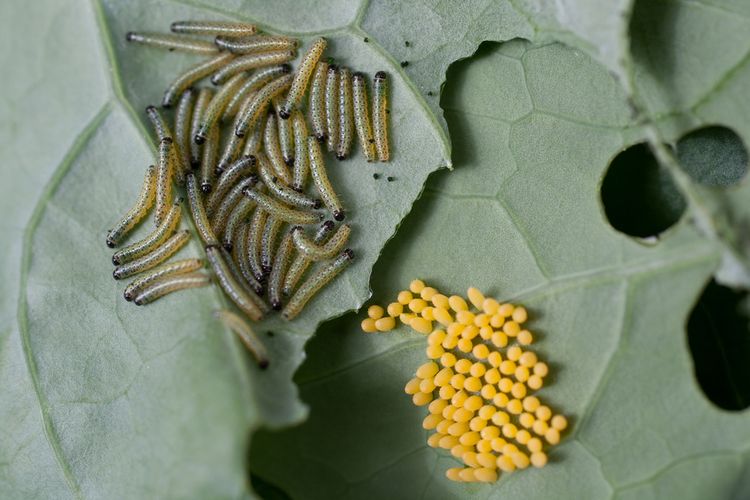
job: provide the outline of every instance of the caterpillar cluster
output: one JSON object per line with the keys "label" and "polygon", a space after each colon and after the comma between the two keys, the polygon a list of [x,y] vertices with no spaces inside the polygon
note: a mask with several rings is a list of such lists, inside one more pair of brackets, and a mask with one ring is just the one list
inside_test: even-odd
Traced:
{"label": "caterpillar cluster", "polygon": [[[364,75],[320,61],[328,42],[321,37],[312,42],[294,73],[287,63],[295,58],[299,41],[288,37],[258,34],[255,25],[213,21],[182,21],[171,24],[172,34],[128,32],[126,40],[164,49],[207,55],[208,59],[180,74],[168,87],[161,102],[163,108],[176,108],[170,124],[154,105],[145,109],[158,139],[158,164],[148,167],[141,191],[134,205],[107,234],[107,246],[116,248],[153,209],[154,229],[143,239],[118,250],[113,256],[115,280],[140,275],[125,288],[124,299],[143,306],[173,292],[217,283],[242,313],[254,322],[275,309],[287,320],[295,319],[312,297],[347,267],[353,258],[353,251],[346,247],[352,227],[342,223],[346,212],[327,175],[322,143],[342,161],[350,155],[355,131],[367,161],[389,161],[387,125],[387,79],[384,72],[376,73],[371,117]],[[206,262],[195,258],[167,261],[191,239],[190,231],[180,229],[183,199],[172,192],[183,188],[194,226],[203,244],[211,274],[201,271]],[[263,347],[245,320],[226,310],[216,316],[240,336],[263,367],[268,363]],[[309,115],[314,134],[309,134],[302,106],[309,86]],[[307,192],[311,178],[315,194]],[[322,207],[330,214],[332,220],[326,220]],[[198,85],[207,78],[211,85]]]}
{"label": "caterpillar cluster", "polygon": [[386,309],[377,305],[370,306],[361,326],[366,333],[389,331],[396,326],[396,318],[418,332],[428,336],[426,354],[429,360],[417,368],[415,375],[404,387],[416,406],[428,406],[429,414],[423,419],[423,429],[434,431],[428,438],[428,446],[447,449],[463,466],[447,469],[446,476],[451,480],[469,482],[495,482],[501,472],[507,473],[532,466],[540,468],[546,466],[548,448],[558,444],[561,432],[569,426],[565,416],[553,413],[533,392],[542,388],[549,369],[527,346],[533,343],[533,334],[522,326],[529,317],[524,307],[487,298],[476,288],[469,288],[467,294],[472,310],[464,298],[456,295],[448,297],[415,279]]}

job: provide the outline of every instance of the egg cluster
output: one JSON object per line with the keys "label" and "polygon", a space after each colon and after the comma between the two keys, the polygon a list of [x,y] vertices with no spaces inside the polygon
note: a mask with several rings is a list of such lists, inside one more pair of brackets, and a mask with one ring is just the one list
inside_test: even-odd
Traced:
{"label": "egg cluster", "polygon": [[447,449],[465,465],[447,469],[446,475],[450,480],[470,482],[495,482],[502,471],[507,473],[532,466],[541,468],[547,464],[547,449],[559,443],[561,434],[569,424],[563,415],[555,414],[532,393],[542,388],[549,369],[528,346],[534,342],[533,334],[522,326],[528,319],[526,308],[485,297],[477,288],[468,288],[467,295],[469,303],[457,294],[449,297],[415,279],[407,290],[400,292],[396,301],[384,308],[376,305],[368,307],[368,317],[361,322],[362,330],[368,333],[385,332],[395,328],[397,319],[427,337],[427,362],[418,367],[414,377],[404,387],[416,406],[428,406],[429,413],[423,421],[423,428],[432,432],[427,440],[430,447]]}

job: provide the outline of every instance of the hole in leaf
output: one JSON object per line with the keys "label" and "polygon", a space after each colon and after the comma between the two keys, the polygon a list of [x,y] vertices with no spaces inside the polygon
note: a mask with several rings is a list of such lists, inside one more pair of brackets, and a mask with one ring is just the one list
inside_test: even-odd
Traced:
{"label": "hole in leaf", "polygon": [[685,209],[685,202],[675,185],[669,173],[661,167],[646,144],[637,144],[619,153],[612,161],[602,183],[601,190],[601,198],[607,218],[614,228],[629,235],[643,238],[657,235],[670,227],[679,220]]}
{"label": "hole in leaf", "polygon": [[705,289],[690,315],[687,328],[689,345],[694,364],[696,377],[705,395],[715,404],[723,409],[736,411],[750,407],[750,321],[749,297],[746,291],[736,291],[718,284],[713,279]]}
{"label": "hole in leaf", "polygon": [[288,494],[276,485],[268,481],[253,473],[250,473],[251,485],[255,493],[263,500],[290,500],[291,498]]}
{"label": "hole in leaf", "polygon": [[677,142],[676,151],[680,163],[683,168],[695,181],[708,186],[728,186],[738,183],[746,174],[748,170],[748,152],[741,138],[731,129],[721,126],[709,126],[691,132],[685,135]]}

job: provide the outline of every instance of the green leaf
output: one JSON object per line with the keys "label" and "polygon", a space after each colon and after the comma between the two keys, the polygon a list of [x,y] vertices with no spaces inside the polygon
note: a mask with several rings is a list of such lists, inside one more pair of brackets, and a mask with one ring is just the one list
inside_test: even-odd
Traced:
{"label": "green leaf", "polygon": [[[423,339],[403,331],[385,336],[361,336],[354,315],[329,323],[310,346],[311,359],[297,378],[313,412],[305,426],[253,442],[251,461],[260,476],[254,484],[276,485],[296,497],[460,497],[469,495],[600,498],[616,493],[621,497],[743,498],[750,490],[745,473],[749,435],[742,415],[721,413],[709,405],[694,382],[684,334],[684,321],[703,284],[723,259],[718,279],[746,285],[748,242],[736,228],[750,220],[748,181],[725,191],[700,188],[669,167],[688,197],[689,215],[652,247],[645,247],[609,228],[599,205],[598,189],[608,162],[622,147],[657,136],[673,142],[695,127],[715,123],[733,128],[748,145],[748,9],[744,2],[665,0],[636,4],[633,40],[628,37],[632,0],[607,5],[593,1],[358,2],[327,0],[310,7],[286,0],[271,3],[245,0],[142,2],[47,0],[21,8],[7,1],[0,8],[0,28],[6,35],[0,59],[12,71],[0,100],[0,160],[7,183],[0,183],[3,237],[0,242],[0,380],[6,381],[0,394],[0,498],[166,497],[237,497],[250,495],[245,458],[252,431],[261,425],[275,427],[301,421],[308,414],[289,378],[304,358],[303,347],[320,322],[359,306],[367,297],[372,265],[419,193],[429,172],[449,163],[450,149],[438,99],[447,67],[486,40],[530,39],[489,48],[453,76],[443,103],[450,121],[456,173],[437,176],[371,274],[378,298],[387,298],[417,274],[452,292],[475,283],[491,293],[528,302],[543,341],[539,351],[555,365],[557,376],[546,397],[573,419],[573,435],[558,449],[547,469],[516,474],[493,486],[448,484],[441,472],[454,460],[425,448],[420,414],[402,393],[403,384],[423,355]],[[393,163],[375,170],[398,178],[393,184],[371,179],[372,168],[358,159],[331,169],[358,226],[352,242],[359,260],[292,325],[272,321],[262,326],[274,359],[271,372],[259,374],[234,338],[211,321],[209,311],[225,302],[215,290],[197,290],[138,310],[120,300],[121,287],[110,279],[109,253],[102,243],[105,230],[134,197],[142,171],[155,152],[141,111],[192,58],[124,45],[124,33],[129,29],[162,30],[175,18],[251,18],[272,31],[330,38],[332,55],[370,73],[385,68],[393,77]],[[638,102],[640,119],[632,119],[632,103]],[[185,254],[201,253],[195,241]],[[576,50],[546,43],[559,40]]]}
{"label": "green leaf", "polygon": [[[89,4],[48,2],[28,26],[14,7],[4,6],[5,33],[17,33],[2,55],[6,67],[20,67],[23,79],[12,82],[2,101],[11,118],[4,128],[3,168],[13,184],[3,184],[2,201],[6,214],[1,252],[5,280],[2,298],[0,372],[5,381],[0,404],[4,438],[0,442],[0,494],[3,498],[96,497],[238,497],[250,494],[244,458],[251,432],[260,425],[276,427],[298,422],[307,415],[290,378],[304,357],[303,346],[320,322],[360,306],[369,295],[368,281],[374,261],[420,192],[428,173],[449,163],[449,143],[434,118],[398,67],[375,42],[365,44],[352,20],[348,2],[333,2],[308,17],[290,4],[258,8],[269,30],[297,31],[302,23],[312,36],[324,30],[332,45],[329,54],[356,68],[372,73],[383,68],[392,75],[390,92],[393,162],[369,166],[361,156],[341,164],[329,159],[331,178],[348,209],[354,229],[351,244],[358,258],[343,277],[323,291],[293,324],[272,319],[258,326],[259,333],[276,332],[264,339],[271,353],[271,369],[259,373],[236,338],[213,320],[210,311],[227,303],[215,287],[179,294],[140,309],[122,300],[122,284],[112,280],[111,253],[104,244],[105,231],[134,200],[146,165],[153,162],[155,146],[142,109],[160,99],[166,84],[194,59],[125,44],[126,30],[166,30],[173,19],[216,18],[232,12],[240,19],[240,5],[197,7],[179,3],[102,1]],[[196,239],[181,254],[202,255]],[[24,33],[38,33],[29,41]]]}
{"label": "green leaf", "polygon": [[[460,293],[475,285],[489,294],[528,305],[538,341],[536,351],[551,364],[555,379],[540,395],[572,420],[572,428],[561,445],[552,451],[547,468],[513,473],[490,485],[452,483],[445,478],[444,470],[459,464],[449,453],[429,448],[420,423],[427,411],[414,407],[402,388],[425,358],[425,338],[405,327],[383,335],[362,335],[358,325],[361,315],[351,314],[325,325],[308,346],[308,360],[295,378],[312,410],[306,424],[283,432],[260,432],[252,446],[251,469],[274,484],[284,484],[294,498],[655,498],[744,498],[748,493],[750,433],[746,413],[723,412],[708,401],[695,380],[685,332],[685,321],[701,290],[721,261],[726,240],[709,238],[686,217],[648,246],[613,230],[600,207],[599,188],[609,162],[625,147],[648,140],[650,123],[631,118],[630,100],[620,81],[584,53],[556,44],[541,45],[515,41],[486,47],[451,71],[442,101],[454,145],[455,171],[431,177],[425,192],[385,250],[372,275],[375,302],[388,302],[414,278],[421,278],[446,293]],[[701,118],[687,120],[679,107],[667,116],[651,111],[662,133],[673,140],[705,122],[730,125],[749,144],[746,100],[737,79],[745,74],[744,61],[727,79],[723,71],[691,68],[695,77],[671,80],[674,95],[702,95],[695,87],[707,88]],[[652,55],[675,50],[673,35],[691,30],[689,43],[680,38],[678,61],[706,61],[691,51],[707,41],[698,34],[716,30],[710,52],[743,52],[735,47],[747,26],[733,39],[710,14],[722,10],[692,2],[668,2],[676,11],[659,21],[672,29],[643,28],[660,36],[643,50]],[[747,213],[750,197],[738,195],[748,187],[747,179],[736,188],[711,193],[733,211]],[[705,24],[684,26],[684,10],[709,10]],[[734,225],[725,236],[740,238],[742,229]],[[639,61],[635,74],[652,76]],[[733,60],[724,53],[717,59]]]}

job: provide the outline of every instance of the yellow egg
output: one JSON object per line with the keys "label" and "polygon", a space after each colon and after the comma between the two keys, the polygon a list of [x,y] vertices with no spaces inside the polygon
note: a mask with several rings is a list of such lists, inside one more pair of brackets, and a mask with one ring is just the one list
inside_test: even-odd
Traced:
{"label": "yellow egg", "polygon": [[538,398],[534,396],[527,396],[523,401],[524,410],[528,412],[535,412],[540,405],[540,402]]}
{"label": "yellow egg", "polygon": [[421,382],[422,381],[418,378],[413,378],[405,385],[405,389],[406,394],[412,395],[418,393],[419,391],[419,386]]}
{"label": "yellow egg", "polygon": [[486,298],[482,305],[482,309],[486,314],[491,316],[495,314],[499,307],[498,301],[492,298]]}
{"label": "yellow egg", "polygon": [[520,327],[517,322],[511,321],[506,321],[503,326],[503,332],[505,333],[510,337],[514,337],[521,331]]}
{"label": "yellow egg", "polygon": [[528,413],[522,413],[519,417],[519,423],[525,428],[531,428],[533,425],[536,419],[535,418],[532,414]]}
{"label": "yellow egg", "polygon": [[452,323],[453,319],[448,310],[444,308],[440,307],[434,307],[432,312],[434,319],[446,327]]}
{"label": "yellow egg", "polygon": [[502,411],[498,411],[492,416],[491,420],[495,426],[502,427],[510,422],[510,416],[506,412]]}
{"label": "yellow egg", "polygon": [[438,433],[434,433],[429,436],[429,437],[427,441],[428,446],[433,447],[431,448],[436,448],[439,446],[439,442],[442,435]]}
{"label": "yellow egg", "polygon": [[485,298],[481,291],[474,287],[470,287],[467,291],[467,296],[469,300],[476,309],[482,309]]}
{"label": "yellow egg", "polygon": [[[480,439],[480,434],[477,432],[467,432],[459,437],[459,441],[462,445],[467,446],[474,446]],[[469,451],[471,450],[466,450]]]}
{"label": "yellow egg", "polygon": [[465,380],[464,385],[465,389],[472,392],[478,392],[481,390],[482,384],[478,378],[474,377],[469,377]]}
{"label": "yellow egg", "polygon": [[531,454],[530,460],[532,465],[537,468],[541,468],[545,466],[547,462],[547,455],[542,452],[535,452]]}
{"label": "yellow egg", "polygon": [[380,319],[384,314],[384,308],[378,305],[372,305],[368,307],[367,313],[369,317],[375,320]]}
{"label": "yellow egg", "polygon": [[460,476],[460,471],[464,469],[458,467],[454,467],[446,470],[446,476],[449,480],[459,482],[463,482],[463,481]]}
{"label": "yellow egg", "polygon": [[453,371],[449,367],[445,367],[438,371],[434,378],[434,382],[436,386],[441,387],[445,386],[449,384],[453,375]]}
{"label": "yellow egg", "polygon": [[[526,395],[527,392],[526,387],[522,382],[518,382],[512,385],[511,391],[511,395],[518,400],[523,399]],[[519,405],[522,403],[519,401]]]}
{"label": "yellow egg", "polygon": [[450,367],[454,366],[457,360],[456,359],[455,355],[449,352],[446,352],[441,356],[440,361],[441,365],[445,367]]}
{"label": "yellow egg", "polygon": [[511,472],[515,470],[515,466],[511,458],[507,455],[502,455],[498,457],[496,461],[498,469],[504,472]]}
{"label": "yellow egg", "polygon": [[532,437],[528,442],[526,445],[530,452],[535,453],[540,452],[542,449],[543,445],[542,441],[538,438],[536,437]]}
{"label": "yellow egg", "polygon": [[550,422],[551,426],[559,431],[566,429],[568,424],[566,418],[562,415],[557,415],[553,416]]}
{"label": "yellow egg", "polygon": [[512,313],[512,320],[518,323],[523,323],[527,320],[528,316],[527,311],[524,307],[519,306],[514,309]]}
{"label": "yellow egg", "polygon": [[438,329],[430,333],[427,339],[428,345],[434,345],[441,344],[447,335],[445,331]]}
{"label": "yellow egg", "polygon": [[508,336],[504,332],[500,331],[495,331],[491,337],[491,341],[493,345],[499,348],[503,348],[507,346],[508,342]]}
{"label": "yellow egg", "polygon": [[500,436],[500,428],[493,425],[489,425],[483,429],[480,433],[482,439],[487,439],[491,440]]}
{"label": "yellow egg", "polygon": [[503,408],[507,406],[509,399],[506,394],[505,394],[501,392],[495,395],[493,399],[493,403],[499,408]]}
{"label": "yellow egg", "polygon": [[428,306],[421,310],[421,316],[425,319],[432,321],[435,319],[434,314],[434,308]]}
{"label": "yellow egg", "polygon": [[444,409],[448,406],[448,402],[442,399],[438,399],[431,402],[428,408],[429,412],[432,414],[440,415]]}
{"label": "yellow egg", "polygon": [[522,349],[520,347],[516,346],[511,346],[513,347],[508,348],[506,352],[506,358],[510,360],[515,362],[519,360],[523,353]]}
{"label": "yellow egg", "polygon": [[429,359],[436,359],[440,358],[445,351],[441,345],[429,345],[426,350],[426,354]]}
{"label": "yellow egg", "polygon": [[550,420],[552,413],[549,407],[544,405],[542,405],[537,408],[535,413],[537,418],[541,420],[546,421]]}
{"label": "yellow egg", "polygon": [[432,326],[432,322],[423,318],[419,317],[414,317],[411,321],[409,325],[415,330],[425,335],[431,333],[433,329]]}
{"label": "yellow egg", "polygon": [[519,344],[524,345],[529,345],[533,343],[533,335],[527,330],[521,330],[518,334],[516,338]]}
{"label": "yellow egg", "polygon": [[449,304],[452,310],[456,312],[460,311],[464,311],[468,310],[468,306],[465,300],[461,297],[457,295],[454,295],[449,298]]}
{"label": "yellow egg", "polygon": [[498,473],[494,470],[490,468],[482,467],[474,470],[474,476],[476,481],[486,483],[491,483],[497,481],[498,477]]}
{"label": "yellow egg", "polygon": [[422,280],[416,279],[410,282],[409,288],[412,293],[418,294],[425,288],[425,284]]}
{"label": "yellow egg", "polygon": [[418,314],[422,312],[427,306],[427,302],[420,298],[416,298],[411,300],[408,304],[409,309],[413,312]]}
{"label": "yellow egg", "polygon": [[430,403],[433,399],[432,394],[422,393],[424,392],[418,392],[412,396],[413,403],[418,406],[424,406]]}
{"label": "yellow egg", "polygon": [[361,322],[361,328],[364,332],[369,333],[373,333],[377,331],[376,325],[374,319],[368,317]]}
{"label": "yellow egg", "polygon": [[423,419],[423,423],[422,425],[424,429],[429,430],[433,429],[443,420],[441,415],[429,414]]}
{"label": "yellow egg", "polygon": [[457,361],[454,367],[456,372],[464,374],[469,373],[472,363],[470,360],[463,358]]}
{"label": "yellow egg", "polygon": [[520,400],[516,399],[511,399],[506,407],[508,411],[509,412],[514,415],[520,415],[522,412],[522,404]]}
{"label": "yellow egg", "polygon": [[431,287],[424,287],[420,293],[421,298],[428,301],[431,301],[438,292],[435,288]]}
{"label": "yellow egg", "polygon": [[409,303],[413,298],[413,297],[412,293],[406,290],[404,290],[399,293],[397,297],[397,300],[400,304],[405,305],[409,304]]}
{"label": "yellow egg", "polygon": [[459,472],[459,476],[463,482],[475,482],[476,480],[475,473],[475,469],[470,467],[468,468],[464,468]]}
{"label": "yellow egg", "polygon": [[500,381],[501,377],[498,368],[493,368],[486,371],[484,377],[485,381],[489,384],[496,384]]}
{"label": "yellow egg", "polygon": [[514,310],[514,306],[512,304],[504,303],[506,304],[501,304],[498,309],[497,314],[498,314],[504,317],[508,317],[511,316]]}
{"label": "yellow egg", "polygon": [[383,332],[389,331],[395,328],[396,324],[395,322],[395,318],[389,316],[387,317],[382,317],[374,322],[377,330]]}
{"label": "yellow egg", "polygon": [[496,407],[492,405],[485,405],[480,408],[478,413],[479,417],[485,420],[489,420],[497,411]]}
{"label": "yellow egg", "polygon": [[442,308],[449,309],[450,306],[448,297],[447,296],[437,293],[430,298],[422,297],[426,300],[430,300],[436,308],[437,307]]}
{"label": "yellow egg", "polygon": [[387,312],[390,316],[395,317],[399,317],[403,312],[403,306],[401,303],[397,302],[393,302],[389,304],[387,308]]}
{"label": "yellow egg", "polygon": [[560,440],[560,435],[558,430],[554,428],[549,428],[544,435],[545,439],[549,444],[554,445],[558,444]]}
{"label": "yellow egg", "polygon": [[472,350],[472,354],[478,359],[486,359],[489,354],[489,348],[484,344],[476,344]]}
{"label": "yellow egg", "polygon": [[537,362],[534,366],[533,370],[534,374],[538,376],[543,378],[544,377],[548,374],[548,367],[546,363],[542,362]]}
{"label": "yellow egg", "polygon": [[491,469],[495,469],[497,467],[496,462],[496,457],[491,453],[487,452],[477,453],[477,461],[480,466]]}

